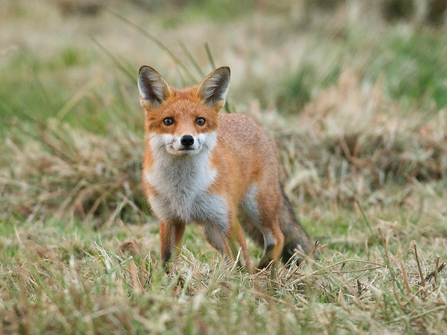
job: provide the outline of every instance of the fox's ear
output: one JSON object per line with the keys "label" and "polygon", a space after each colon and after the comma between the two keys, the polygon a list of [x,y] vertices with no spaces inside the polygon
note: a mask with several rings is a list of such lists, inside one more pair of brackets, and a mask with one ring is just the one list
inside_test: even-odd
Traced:
{"label": "fox's ear", "polygon": [[167,83],[156,70],[151,67],[147,66],[142,66],[139,71],[138,81],[138,85],[140,94],[140,102],[143,107],[152,109],[160,106],[162,102],[170,95],[170,89]]}
{"label": "fox's ear", "polygon": [[200,98],[204,101],[206,105],[215,110],[218,111],[222,108],[225,103],[226,96],[228,91],[230,79],[230,67],[220,67],[208,75],[200,84],[197,92]]}

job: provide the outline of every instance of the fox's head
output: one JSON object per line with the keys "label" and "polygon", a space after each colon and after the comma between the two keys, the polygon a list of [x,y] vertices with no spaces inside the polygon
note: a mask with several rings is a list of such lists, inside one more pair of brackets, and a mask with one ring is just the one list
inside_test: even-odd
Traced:
{"label": "fox's head", "polygon": [[139,71],[138,84],[140,95],[140,102],[146,113],[146,129],[150,146],[154,151],[165,150],[172,155],[193,155],[201,152],[203,148],[212,149],[216,142],[216,132],[218,124],[218,112],[223,107],[229,86],[230,76],[230,67],[221,67],[211,73],[197,86],[182,90],[172,89],[156,70],[148,66],[142,66]]}

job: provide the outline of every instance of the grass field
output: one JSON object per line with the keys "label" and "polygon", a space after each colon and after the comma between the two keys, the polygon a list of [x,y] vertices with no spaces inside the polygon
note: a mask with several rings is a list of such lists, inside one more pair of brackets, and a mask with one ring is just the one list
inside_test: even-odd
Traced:
{"label": "grass field", "polygon": [[[417,19],[389,22],[383,19],[378,3],[359,1],[327,1],[333,5],[318,6],[309,1],[200,1],[108,1],[99,6],[87,0],[48,0],[40,2],[3,0],[0,15],[0,334],[145,334],[442,334],[447,326],[447,271],[442,269],[447,257],[447,25],[430,26]],[[158,221],[151,216],[139,183],[143,149],[143,112],[139,104],[136,82],[138,67],[144,64],[154,66],[173,86],[182,87],[197,83],[216,66],[230,65],[233,74],[226,111],[247,114],[264,126],[276,144],[281,163],[281,179],[303,225],[319,246],[320,260],[250,274],[226,267],[220,256],[204,240],[194,225],[187,228],[182,253],[167,276],[159,265]],[[251,260],[259,260],[262,251],[248,240]]]}

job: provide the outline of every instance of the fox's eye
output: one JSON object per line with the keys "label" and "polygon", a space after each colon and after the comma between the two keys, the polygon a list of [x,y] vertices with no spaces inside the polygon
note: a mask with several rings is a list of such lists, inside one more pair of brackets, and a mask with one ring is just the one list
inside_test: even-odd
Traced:
{"label": "fox's eye", "polygon": [[173,119],[168,117],[169,118],[165,118],[163,121],[164,125],[168,126],[173,124],[174,122],[174,120]]}
{"label": "fox's eye", "polygon": [[203,126],[205,123],[205,119],[201,117],[200,117],[196,119],[196,123],[200,126]]}

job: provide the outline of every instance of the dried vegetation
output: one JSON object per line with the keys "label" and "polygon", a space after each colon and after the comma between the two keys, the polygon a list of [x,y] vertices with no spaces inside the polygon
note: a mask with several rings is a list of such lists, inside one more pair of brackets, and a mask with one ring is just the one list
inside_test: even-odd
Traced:
{"label": "dried vegetation", "polygon": [[[283,334],[442,333],[446,326],[446,281],[445,268],[447,241],[446,175],[447,161],[446,86],[442,74],[447,74],[445,24],[425,27],[415,19],[390,24],[383,20],[382,7],[358,1],[331,1],[330,7],[299,1],[292,6],[286,1],[243,4],[253,15],[238,13],[233,21],[212,23],[205,18],[218,16],[216,1],[185,6],[174,1],[161,4],[155,1],[147,8],[138,0],[120,12],[138,26],[131,26],[106,8],[118,8],[119,0],[98,7],[95,1],[46,1],[44,11],[22,1],[9,1],[1,18],[5,21],[0,62],[4,80],[0,85],[0,111],[2,115],[0,157],[0,333],[85,333],[94,334],[151,333],[232,334],[236,333]],[[157,221],[150,217],[140,185],[140,167],[143,150],[142,115],[132,77],[139,65],[149,62],[179,87],[197,80],[212,61],[230,65],[234,73],[228,110],[246,113],[263,125],[275,141],[282,164],[282,180],[305,227],[316,240],[321,260],[306,259],[301,265],[281,266],[251,275],[226,266],[192,226],[187,229],[183,250],[168,276],[160,269]],[[147,31],[163,41],[177,58],[156,47]],[[257,259],[260,251],[249,241],[250,257]],[[228,1],[229,15],[239,8],[237,2]],[[214,60],[202,47],[207,40]],[[95,3],[95,14],[82,11]],[[174,21],[171,13],[188,19]],[[67,44],[67,35],[80,38]],[[17,31],[19,22],[29,35]]]}

